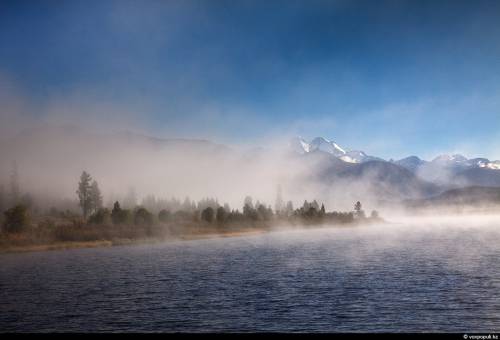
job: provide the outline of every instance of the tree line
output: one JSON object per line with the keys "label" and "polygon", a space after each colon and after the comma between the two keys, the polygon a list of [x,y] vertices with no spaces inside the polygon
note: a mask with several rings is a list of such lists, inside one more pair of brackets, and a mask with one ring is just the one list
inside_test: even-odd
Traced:
{"label": "tree line", "polygon": [[[185,221],[225,224],[248,222],[266,222],[278,220],[296,220],[300,222],[306,222],[317,223],[322,221],[327,222],[351,222],[356,219],[362,219],[367,218],[360,202],[355,202],[353,212],[326,212],[324,204],[319,204],[315,199],[311,202],[305,201],[300,208],[294,209],[292,201],[283,202],[281,186],[278,187],[274,210],[270,206],[258,201],[254,203],[252,197],[248,196],[244,198],[242,211],[231,209],[227,203],[221,205],[216,198],[204,198],[197,202],[190,200],[187,196],[183,202],[175,198],[168,200],[157,199],[152,195],[146,196],[142,205],[127,209],[122,207],[119,201],[115,201],[111,211],[102,207],[102,198],[96,181],[92,181],[89,174],[82,172],[77,192],[84,217],[90,211],[92,212],[88,221],[92,224],[104,224],[110,222],[117,225],[129,223],[147,225],[151,225],[156,221],[164,223]],[[378,218],[378,212],[372,211],[370,218]]]}
{"label": "tree line", "polygon": [[[135,193],[132,189],[124,200],[127,204],[124,208],[117,199],[114,203],[111,210],[103,206],[103,198],[98,183],[87,171],[83,171],[78,182],[76,193],[84,222],[89,225],[134,225],[150,227],[158,223],[162,224],[186,222],[208,225],[233,225],[250,224],[269,225],[273,222],[286,222],[305,224],[330,223],[348,223],[358,219],[365,219],[366,215],[360,202],[355,202],[353,211],[345,212],[332,211],[327,213],[324,204],[318,203],[315,199],[311,202],[305,201],[299,208],[295,209],[291,200],[285,203],[282,197],[282,189],[278,187],[274,208],[248,196],[244,197],[242,210],[233,209],[226,203],[221,205],[216,198],[203,198],[197,202],[186,197],[183,201],[175,198],[169,199],[156,199],[154,195],[149,195],[144,198],[141,205],[137,205]],[[18,195],[17,201],[11,201],[15,204],[11,208],[4,211],[4,217],[3,230],[9,232],[19,232],[29,224],[29,206],[19,199],[19,186],[17,182],[17,169],[11,177],[11,195]],[[61,216],[72,217],[71,212],[63,213],[52,208],[50,214]],[[378,218],[378,212],[372,211],[370,218]],[[0,203],[3,204],[3,192],[0,190]]]}

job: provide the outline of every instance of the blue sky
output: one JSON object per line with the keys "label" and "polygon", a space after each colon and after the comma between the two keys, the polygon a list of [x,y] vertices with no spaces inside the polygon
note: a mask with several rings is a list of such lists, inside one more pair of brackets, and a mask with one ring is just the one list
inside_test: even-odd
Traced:
{"label": "blue sky", "polygon": [[333,139],[343,146],[387,158],[416,154],[428,159],[442,152],[461,152],[469,156],[483,156],[500,160],[500,2],[496,1],[221,1],[47,1],[0,1],[0,78],[3,102],[14,95],[30,115],[38,118],[55,117],[59,119],[113,123],[122,127],[139,128],[164,137],[209,138],[229,144],[262,144],[274,138],[297,134],[309,139],[318,135]]}

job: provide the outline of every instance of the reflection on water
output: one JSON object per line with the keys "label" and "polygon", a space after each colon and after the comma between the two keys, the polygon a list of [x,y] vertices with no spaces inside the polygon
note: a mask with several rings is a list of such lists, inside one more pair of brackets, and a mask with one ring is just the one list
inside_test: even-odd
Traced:
{"label": "reflection on water", "polygon": [[0,255],[0,331],[330,331],[473,331],[500,332],[500,223],[493,219],[472,226],[437,224],[410,223],[352,228],[301,230],[231,238],[172,242],[162,244]]}

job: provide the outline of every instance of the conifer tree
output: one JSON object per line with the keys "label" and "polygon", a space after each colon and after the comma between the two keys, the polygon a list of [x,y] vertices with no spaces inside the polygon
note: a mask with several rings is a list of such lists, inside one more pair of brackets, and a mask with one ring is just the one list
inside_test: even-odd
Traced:
{"label": "conifer tree", "polygon": [[83,213],[84,218],[87,218],[88,213],[91,211],[92,204],[91,193],[91,183],[92,177],[85,171],[83,171],[80,177],[80,181],[78,187],[77,194],[79,199],[79,203]]}
{"label": "conifer tree", "polygon": [[211,207],[207,207],[202,211],[201,216],[202,220],[203,220],[210,223],[213,222],[215,214],[214,211],[215,210]]}
{"label": "conifer tree", "polygon": [[220,206],[216,211],[216,218],[217,222],[221,223],[225,222],[225,221],[227,217],[227,212],[224,207]]}
{"label": "conifer tree", "polygon": [[91,211],[95,212],[99,209],[102,208],[103,199],[98,185],[97,181],[94,180],[91,185],[90,188]]}

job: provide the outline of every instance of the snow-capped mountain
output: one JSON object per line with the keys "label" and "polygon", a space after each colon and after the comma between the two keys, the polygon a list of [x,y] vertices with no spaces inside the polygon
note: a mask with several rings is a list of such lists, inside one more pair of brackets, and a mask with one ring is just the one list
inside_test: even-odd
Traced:
{"label": "snow-capped mountain", "polygon": [[291,140],[290,145],[292,151],[300,154],[304,154],[319,151],[330,154],[348,163],[362,163],[371,160],[383,160],[380,158],[368,155],[364,152],[359,150],[348,150],[348,151],[335,142],[322,137],[316,137],[310,142],[308,142],[304,139],[300,137],[296,137]]}
{"label": "snow-capped mountain", "polygon": [[[341,146],[337,143],[322,137],[316,137],[310,142],[300,137],[296,137],[291,140],[290,145],[293,152],[302,155],[314,155],[326,157],[342,161],[341,163],[347,165],[359,165],[364,164],[370,161],[376,161],[376,163],[390,163],[410,171],[415,176],[427,182],[445,186],[484,185],[500,186],[500,161],[491,161],[485,158],[475,158],[469,159],[460,154],[442,154],[429,161],[424,160],[416,156],[410,156],[399,160],[395,160],[386,161],[380,158],[368,155],[364,152],[359,150],[350,150]],[[303,160],[308,162],[308,158]]]}
{"label": "snow-capped mountain", "polygon": [[309,145],[309,152],[311,152],[317,150],[323,151],[331,154],[338,157],[342,157],[342,156],[346,155],[346,151],[333,141],[330,141],[322,137],[317,137],[313,139]]}
{"label": "snow-capped mountain", "polygon": [[[500,170],[500,160],[492,161],[485,158],[475,158],[469,159],[460,154],[442,154],[429,161],[423,160],[416,156],[410,156],[396,161],[390,160],[390,162],[416,173],[421,171],[433,173],[442,170],[450,171],[455,173],[469,169],[480,168],[496,170]],[[300,154],[305,154],[320,151],[331,155],[347,163],[363,163],[369,161],[385,161],[381,158],[368,155],[364,152],[359,150],[349,150],[341,146],[333,140],[329,140],[323,137],[316,137],[310,142],[300,137],[294,137],[290,142],[290,147],[293,152]]]}
{"label": "snow-capped mountain", "polygon": [[478,158],[468,159],[462,155],[459,154],[449,155],[444,154],[437,157],[430,163],[432,163],[446,167],[460,170],[462,169],[481,168],[496,169],[500,169],[500,161],[491,161],[486,158]]}
{"label": "snow-capped mountain", "polygon": [[478,158],[468,159],[462,155],[458,154],[449,155],[444,154],[438,156],[429,162],[422,160],[415,156],[405,158],[394,162],[394,163],[403,167],[411,171],[419,177],[430,182],[446,185],[486,185],[496,186],[500,185],[500,161],[491,161],[485,158]]}
{"label": "snow-capped mountain", "polygon": [[443,154],[436,157],[430,162],[421,159],[416,156],[407,157],[393,162],[414,172],[424,168],[442,169],[446,169],[454,171],[458,171],[475,168],[483,168],[496,170],[500,170],[500,160],[492,161],[486,158],[478,158],[468,159],[462,155],[458,154],[449,155],[447,154]]}

